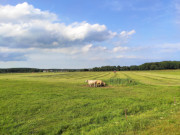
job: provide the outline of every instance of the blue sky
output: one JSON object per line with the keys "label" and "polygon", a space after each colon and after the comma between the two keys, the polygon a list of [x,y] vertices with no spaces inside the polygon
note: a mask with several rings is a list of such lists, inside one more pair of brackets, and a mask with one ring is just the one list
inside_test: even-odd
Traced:
{"label": "blue sky", "polygon": [[30,0],[26,1],[20,0],[0,0],[0,68],[21,67],[50,68],[89,68],[97,66],[112,65],[118,65],[122,66],[127,65],[138,65],[147,62],[170,60],[180,60],[180,1],[176,0],[97,0],[45,0]]}

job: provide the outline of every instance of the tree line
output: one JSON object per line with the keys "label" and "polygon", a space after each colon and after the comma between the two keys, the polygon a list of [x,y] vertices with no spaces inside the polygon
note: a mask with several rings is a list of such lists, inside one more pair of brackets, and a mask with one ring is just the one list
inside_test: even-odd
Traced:
{"label": "tree line", "polygon": [[141,70],[156,70],[171,69],[180,69],[180,61],[165,61],[161,62],[157,62],[145,63],[141,65],[137,66],[138,65],[126,66],[105,66],[92,68],[91,71],[126,71]]}
{"label": "tree line", "polygon": [[20,73],[43,72],[68,72],[85,71],[125,71],[142,70],[155,70],[172,69],[180,69],[180,61],[164,61],[162,62],[157,62],[145,63],[141,65],[137,66],[138,65],[126,66],[109,66],[95,67],[91,69],[45,69],[29,68],[14,68],[0,69],[0,73]]}
{"label": "tree line", "polygon": [[41,72],[71,72],[82,71],[82,69],[44,69],[30,68],[5,68],[7,69],[3,68],[5,69],[0,69],[0,73],[26,73]]}
{"label": "tree line", "polygon": [[0,73],[22,73],[35,72],[42,72],[43,70],[42,69],[30,68],[8,68],[6,69],[0,69]]}

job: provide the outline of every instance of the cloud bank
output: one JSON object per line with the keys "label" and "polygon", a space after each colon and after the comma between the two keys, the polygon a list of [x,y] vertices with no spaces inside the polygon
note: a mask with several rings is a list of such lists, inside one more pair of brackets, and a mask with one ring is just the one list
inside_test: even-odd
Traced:
{"label": "cloud bank", "polygon": [[[48,11],[43,11],[31,5],[26,2],[13,6],[11,5],[0,5],[0,63],[1,67],[26,67],[30,67],[34,65],[40,68],[45,68],[58,62],[63,66],[72,67],[74,68],[100,66],[107,62],[127,57],[122,53],[129,50],[129,47],[124,46],[121,42],[127,41],[132,35],[136,33],[135,30],[116,32],[109,30],[106,25],[98,24],[91,24],[85,21],[81,22],[74,22],[68,25],[62,22],[64,20],[60,20],[57,15]],[[122,44],[113,44],[114,40],[119,42]]]}
{"label": "cloud bank", "polygon": [[96,55],[95,52],[100,54],[104,54],[122,51],[129,49],[126,47],[116,46],[109,49],[105,46],[101,45],[97,46],[93,44],[101,43],[117,38],[126,40],[135,33],[135,30],[127,31],[123,31],[119,33],[108,30],[105,25],[97,24],[91,24],[85,21],[81,22],[74,22],[68,25],[67,25],[60,20],[57,15],[48,11],[43,11],[39,9],[34,7],[26,2],[13,6],[11,5],[0,5],[0,51],[1,57],[0,61],[12,61],[27,60],[27,55],[33,55],[33,53],[51,53],[52,56],[53,53],[60,54],[73,55],[77,55],[81,57],[86,54],[88,58],[91,55]]}
{"label": "cloud bank", "polygon": [[81,45],[94,42],[101,42],[106,40],[111,39],[118,34],[107,29],[106,25],[94,24],[90,24],[84,21],[79,23],[75,22],[69,25],[67,25],[61,22],[57,22],[58,20],[58,16],[48,11],[42,11],[25,2],[14,6],[9,5],[5,6],[0,6],[0,29],[1,29],[0,33],[1,41],[0,39],[1,46],[11,47],[26,48],[32,47],[39,48],[55,48],[68,46],[77,45],[81,44]]}

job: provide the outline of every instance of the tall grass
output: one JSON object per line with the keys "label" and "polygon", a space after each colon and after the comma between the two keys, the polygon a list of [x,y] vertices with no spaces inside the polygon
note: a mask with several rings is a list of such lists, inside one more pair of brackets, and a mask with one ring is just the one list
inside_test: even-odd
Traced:
{"label": "tall grass", "polygon": [[106,85],[134,85],[138,84],[136,81],[129,78],[125,79],[119,78],[109,78],[111,79],[104,81],[108,84]]}

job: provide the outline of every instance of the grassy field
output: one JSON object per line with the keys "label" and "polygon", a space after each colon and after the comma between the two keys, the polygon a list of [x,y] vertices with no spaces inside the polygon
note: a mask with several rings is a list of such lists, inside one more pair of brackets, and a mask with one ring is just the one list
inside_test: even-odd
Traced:
{"label": "grassy field", "polygon": [[[135,134],[150,135],[154,134],[167,135],[180,135],[180,70],[167,70],[163,71],[127,71],[114,73],[112,72],[73,72],[51,73],[0,74],[0,135],[27,135],[31,134],[48,135],[58,135],[62,134],[67,135],[71,134],[110,135],[118,134],[128,135]],[[84,80],[88,79],[100,79],[106,82],[109,86],[96,88],[92,87],[88,87]]]}

